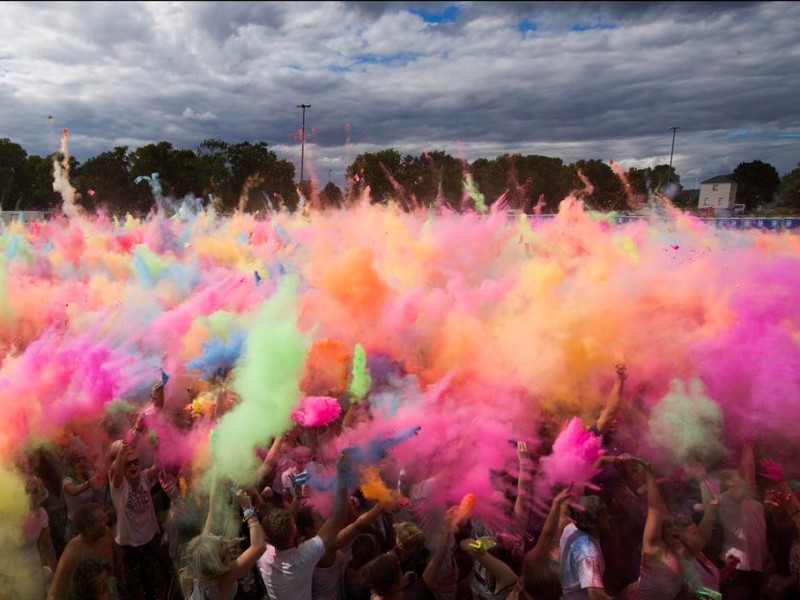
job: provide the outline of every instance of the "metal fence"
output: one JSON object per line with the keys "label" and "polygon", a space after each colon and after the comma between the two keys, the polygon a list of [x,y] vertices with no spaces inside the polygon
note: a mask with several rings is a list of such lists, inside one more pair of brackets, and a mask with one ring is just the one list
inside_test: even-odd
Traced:
{"label": "metal fence", "polygon": [[7,224],[13,221],[22,221],[26,222],[33,221],[41,221],[46,219],[53,215],[53,211],[0,211],[0,221],[1,221]]}
{"label": "metal fence", "polygon": [[[800,217],[761,218],[753,217],[727,218],[699,218],[700,221],[718,229],[735,230],[746,230],[755,229],[771,231],[792,231],[800,234]],[[642,220],[651,220],[645,216],[637,216],[621,215],[615,217],[615,223],[619,225]],[[555,215],[532,215],[528,217],[531,222],[544,222],[555,217]]]}

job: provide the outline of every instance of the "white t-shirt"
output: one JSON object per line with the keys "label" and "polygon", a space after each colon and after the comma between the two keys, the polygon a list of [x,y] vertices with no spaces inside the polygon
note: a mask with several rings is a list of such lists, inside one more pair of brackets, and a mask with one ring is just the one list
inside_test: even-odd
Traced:
{"label": "white t-shirt", "polygon": [[571,522],[565,527],[560,540],[560,574],[563,590],[563,600],[588,600],[589,596],[585,588],[597,588],[604,589],[603,574],[605,568],[603,555],[598,540],[586,532],[580,530]]}
{"label": "white t-shirt", "polygon": [[312,584],[315,567],[325,553],[325,547],[320,537],[316,536],[296,547],[284,550],[278,550],[269,543],[265,552],[257,562],[258,568],[268,593],[270,600],[312,600]]}
{"label": "white t-shirt", "polygon": [[152,485],[144,471],[140,475],[140,485],[137,491],[133,491],[128,481],[125,477],[120,488],[115,488],[113,484],[113,478],[110,482],[110,491],[112,501],[116,514],[115,540],[119,545],[139,547],[146,544],[159,532],[159,528],[150,492]]}
{"label": "white t-shirt", "polygon": [[314,571],[312,585],[312,600],[340,600],[342,596],[343,573],[346,561],[344,552],[340,550],[336,552],[334,562],[330,565],[326,567],[316,566]]}
{"label": "white t-shirt", "polygon": [[763,505],[760,501],[748,498],[737,504],[731,501],[723,494],[720,509],[720,521],[723,527],[723,551],[720,559],[724,561],[728,555],[734,555],[741,560],[736,570],[762,572],[765,564],[767,553],[766,524]]}

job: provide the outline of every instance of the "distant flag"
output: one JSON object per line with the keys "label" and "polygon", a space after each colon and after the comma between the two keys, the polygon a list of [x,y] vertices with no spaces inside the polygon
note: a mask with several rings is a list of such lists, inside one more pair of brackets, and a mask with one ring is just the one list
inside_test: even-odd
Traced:
{"label": "distant flag", "polygon": [[254,272],[255,284],[255,285],[259,285],[262,280],[261,276],[260,275],[257,270]]}
{"label": "distant flag", "polygon": [[359,183],[361,179],[361,177],[357,174],[355,174],[353,178],[357,184],[358,183]]}
{"label": "distant flag", "polygon": [[95,191],[91,188],[87,190],[87,193],[88,195],[93,197],[95,195]]}

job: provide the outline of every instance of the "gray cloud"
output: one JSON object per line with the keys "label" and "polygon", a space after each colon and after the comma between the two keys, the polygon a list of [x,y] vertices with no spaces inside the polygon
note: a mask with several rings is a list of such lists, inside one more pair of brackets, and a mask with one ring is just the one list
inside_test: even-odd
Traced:
{"label": "gray cloud", "polygon": [[470,160],[512,152],[557,156],[569,162],[583,158],[613,159],[628,167],[668,161],[673,124],[679,126],[673,163],[686,184],[732,170],[740,162],[761,158],[784,173],[797,166],[799,151],[800,118],[795,107],[800,96],[799,4],[787,2],[463,2],[380,2],[6,3],[0,14],[0,135],[17,141],[33,154],[56,151],[61,127],[71,130],[71,151],[81,160],[120,144],[134,146],[166,139],[178,147],[196,148],[203,139],[215,136],[232,142],[264,140],[282,157],[299,162],[300,103],[308,103],[306,169],[326,180],[329,168],[340,185],[344,168],[358,153],[392,147],[406,154],[441,149]]}

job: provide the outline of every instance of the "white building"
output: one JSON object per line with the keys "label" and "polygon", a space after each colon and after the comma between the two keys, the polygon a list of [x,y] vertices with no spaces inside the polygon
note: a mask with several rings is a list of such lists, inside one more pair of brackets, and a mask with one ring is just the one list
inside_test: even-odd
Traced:
{"label": "white building", "polygon": [[701,182],[699,191],[698,206],[699,209],[713,209],[716,216],[722,217],[729,216],[733,213],[737,192],[737,183],[733,180],[725,176],[717,176]]}

